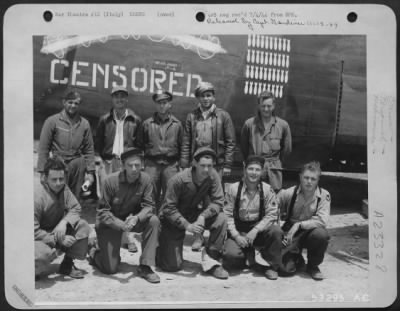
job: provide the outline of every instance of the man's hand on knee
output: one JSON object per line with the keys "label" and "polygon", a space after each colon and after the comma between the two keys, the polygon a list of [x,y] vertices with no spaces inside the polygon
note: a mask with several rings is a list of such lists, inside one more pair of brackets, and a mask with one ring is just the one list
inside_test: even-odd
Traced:
{"label": "man's hand on knee", "polygon": [[61,245],[67,248],[71,247],[77,240],[76,239],[76,238],[70,235],[66,235],[61,243]]}
{"label": "man's hand on knee", "polygon": [[55,239],[59,244],[63,244],[62,243],[65,237],[67,226],[67,222],[63,220],[61,220],[58,225],[54,228],[53,232],[55,237]]}

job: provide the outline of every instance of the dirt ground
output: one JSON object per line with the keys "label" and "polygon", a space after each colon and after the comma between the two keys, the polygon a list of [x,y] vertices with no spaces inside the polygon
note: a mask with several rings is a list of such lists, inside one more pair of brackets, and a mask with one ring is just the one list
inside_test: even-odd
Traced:
{"label": "dirt ground", "polygon": [[[121,249],[122,262],[117,274],[111,276],[103,274],[89,265],[87,261],[76,261],[76,265],[87,272],[84,279],[78,280],[63,276],[56,273],[63,256],[58,257],[52,264],[49,271],[49,275],[36,282],[36,303],[45,305],[49,303],[63,304],[124,303],[143,303],[147,304],[172,303],[180,303],[184,304],[194,302],[202,304],[207,302],[218,303],[249,302],[256,303],[279,301],[297,302],[302,301],[314,301],[320,299],[339,299],[346,302],[351,302],[359,295],[368,294],[368,220],[355,211],[358,207],[335,208],[334,205],[328,228],[331,236],[329,247],[324,260],[320,267],[326,278],[319,282],[313,280],[303,271],[292,277],[282,278],[272,282],[259,273],[247,269],[240,271],[230,271],[230,278],[226,280],[218,280],[206,274],[201,271],[200,260],[201,253],[191,251],[192,236],[187,233],[184,249],[184,269],[176,273],[167,273],[156,269],[161,279],[161,284],[151,284],[136,275],[140,251],[134,254],[129,252],[125,249]],[[84,207],[83,217],[94,226],[94,205]],[[263,265],[262,259],[257,256],[257,260]],[[140,241],[140,234],[136,237]]]}

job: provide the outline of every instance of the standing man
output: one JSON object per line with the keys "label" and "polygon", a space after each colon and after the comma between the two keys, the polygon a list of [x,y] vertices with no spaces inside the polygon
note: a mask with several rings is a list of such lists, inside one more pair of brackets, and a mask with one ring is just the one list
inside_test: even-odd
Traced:
{"label": "standing man", "polygon": [[182,268],[183,258],[183,243],[186,231],[196,234],[202,234],[205,228],[210,230],[210,236],[205,250],[202,255],[202,269],[220,279],[227,279],[229,275],[223,268],[220,261],[227,228],[227,221],[222,209],[224,198],[221,182],[218,174],[213,167],[216,156],[214,150],[206,147],[201,147],[194,154],[193,166],[182,171],[172,177],[168,184],[166,196],[160,211],[161,229],[157,259],[157,266],[166,271],[177,271]]}
{"label": "standing man", "polygon": [[[206,82],[202,82],[195,88],[195,95],[198,102],[198,108],[188,114],[185,124],[181,156],[181,164],[184,169],[190,166],[194,154],[199,147],[208,147],[214,150],[216,154],[216,164],[215,168],[221,177],[231,174],[231,168],[233,161],[234,148],[236,144],[235,139],[235,130],[230,116],[227,112],[220,108],[216,107],[215,88],[211,83]],[[204,240],[202,236],[196,235],[192,248],[193,251],[199,251],[200,250]]]}
{"label": "standing man", "polygon": [[86,179],[90,185],[93,183],[95,170],[93,140],[92,134],[89,122],[78,114],[78,108],[81,103],[81,97],[79,93],[75,91],[67,92],[62,101],[64,108],[61,112],[46,119],[41,132],[39,146],[37,170],[43,179],[44,166],[51,153],[52,155],[61,157],[67,166],[68,170],[67,180],[67,184],[78,200],[81,193],[81,188]]}
{"label": "standing man", "polygon": [[284,245],[289,249],[298,249],[300,252],[293,261],[297,262],[298,268],[304,264],[304,259],[301,254],[303,248],[307,248],[307,271],[314,280],[322,280],[323,276],[318,266],[322,263],[329,239],[329,235],[326,228],[330,213],[330,202],[331,200],[329,192],[324,189],[317,187],[321,173],[320,164],[317,162],[311,162],[304,165],[300,174],[300,185],[282,190],[278,195],[281,212],[286,220],[283,229],[285,233]]}
{"label": "standing man", "polygon": [[[112,106],[111,110],[100,118],[97,128],[95,142],[95,152],[101,157],[103,161],[106,175],[116,172],[121,170],[121,154],[128,148],[136,147],[136,141],[137,133],[141,120],[133,111],[127,108],[128,100],[128,90],[124,87],[114,87],[111,92],[111,96]],[[131,233],[125,235],[128,242],[128,250],[131,252],[137,252],[134,235]],[[106,176],[102,176],[101,180],[105,180]]]}
{"label": "standing man", "polygon": [[149,174],[154,184],[154,188],[157,211],[165,195],[166,187],[168,180],[179,171],[179,165],[181,145],[182,141],[183,129],[181,122],[174,116],[170,112],[172,105],[173,95],[165,90],[160,90],[151,97],[156,105],[156,111],[153,116],[144,121],[139,128],[137,140],[139,148],[144,149],[145,159],[145,171]]}
{"label": "standing man", "polygon": [[34,200],[34,226],[35,248],[35,274],[38,278],[41,272],[45,271],[53,260],[57,257],[56,253],[56,249],[64,251],[65,255],[63,260],[59,268],[59,273],[75,278],[83,278],[83,271],[76,268],[72,259],[85,259],[88,245],[88,238],[90,231],[88,223],[80,218],[81,208],[77,200],[70,190],[65,184],[66,178],[66,166],[63,160],[57,157],[47,159],[43,171],[43,177],[39,186],[35,191]]}
{"label": "standing man", "polygon": [[265,275],[268,279],[275,280],[278,278],[278,269],[280,268],[282,260],[281,256],[283,232],[277,224],[278,214],[278,206],[275,193],[269,185],[261,181],[261,177],[264,164],[264,160],[261,156],[250,155],[244,163],[244,176],[242,181],[232,184],[226,193],[226,204],[224,208],[225,213],[228,219],[228,238],[225,243],[224,252],[224,258],[228,264],[234,261],[243,263],[248,256],[250,268],[255,264],[254,255],[254,247],[261,248],[261,256],[266,260],[270,262],[271,266],[265,271]]}
{"label": "standing man", "polygon": [[242,153],[245,159],[250,155],[254,154],[261,156],[265,159],[264,174],[263,178],[266,178],[276,193],[282,188],[282,164],[286,156],[290,154],[292,147],[292,139],[290,129],[288,123],[274,114],[275,105],[274,100],[274,95],[269,91],[262,91],[258,98],[258,102],[257,115],[247,120],[242,128],[240,145]]}
{"label": "standing man", "polygon": [[151,283],[159,283],[161,278],[150,268],[155,265],[155,256],[158,243],[159,226],[160,224],[159,219],[153,213],[154,208],[153,193],[153,186],[150,178],[146,173],[141,171],[143,166],[143,155],[140,149],[134,148],[130,148],[121,154],[122,166],[122,170],[111,174],[106,179],[100,204],[97,210],[96,221],[96,229],[98,249],[94,247],[89,250],[89,262],[105,274],[115,274],[121,260],[120,253],[122,232],[142,232],[142,253],[140,259],[140,264],[137,271],[139,275]]}

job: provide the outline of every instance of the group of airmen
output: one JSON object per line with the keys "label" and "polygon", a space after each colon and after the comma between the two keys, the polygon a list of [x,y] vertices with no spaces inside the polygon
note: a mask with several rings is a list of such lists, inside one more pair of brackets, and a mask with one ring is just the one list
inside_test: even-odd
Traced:
{"label": "group of airmen", "polygon": [[[89,122],[78,113],[82,98],[77,91],[68,91],[63,99],[63,110],[45,120],[40,136],[37,170],[40,174],[40,186],[35,192],[34,208],[35,252],[35,274],[38,279],[45,268],[62,252],[66,252],[59,268],[59,273],[75,278],[83,278],[85,272],[75,266],[74,259],[88,259],[89,263],[106,275],[118,272],[122,242],[127,241],[128,249],[133,252],[138,251],[133,233],[141,233],[141,253],[137,274],[153,284],[161,281],[154,268],[172,272],[180,270],[183,264],[183,244],[187,231],[194,235],[193,251],[202,251],[201,264],[203,271],[219,279],[228,279],[230,270],[247,267],[260,271],[256,258],[256,250],[269,265],[262,271],[268,279],[274,280],[283,275],[292,275],[303,268],[316,281],[324,278],[319,268],[327,248],[329,237],[326,227],[330,212],[330,194],[318,186],[321,170],[318,162],[305,163],[300,173],[299,184],[282,190],[282,161],[292,151],[291,135],[288,123],[274,114],[275,105],[273,93],[265,90],[259,94],[256,115],[245,122],[241,131],[240,146],[243,157],[243,176],[239,182],[226,185],[222,180],[231,173],[236,142],[234,126],[229,113],[216,106],[216,93],[213,84],[201,82],[194,91],[199,106],[189,113],[183,125],[172,113],[173,95],[161,89],[152,96],[155,106],[155,114],[143,122],[140,117],[127,107],[129,94],[125,87],[114,87],[111,92],[112,109],[99,119],[94,142]],[[96,239],[89,242],[90,226],[81,217],[80,199],[84,190],[82,185],[92,185],[99,180],[95,179],[96,162],[101,162],[104,174],[101,180],[101,193],[96,213]],[[303,248],[307,249],[307,264],[302,254]]]}

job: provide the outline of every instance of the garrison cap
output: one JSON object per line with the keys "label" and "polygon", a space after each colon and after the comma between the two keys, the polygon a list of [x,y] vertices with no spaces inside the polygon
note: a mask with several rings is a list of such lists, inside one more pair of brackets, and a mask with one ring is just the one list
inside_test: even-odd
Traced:
{"label": "garrison cap", "polygon": [[79,92],[72,90],[68,90],[64,95],[63,99],[67,100],[80,99],[81,99],[81,96]]}
{"label": "garrison cap", "polygon": [[205,155],[209,155],[209,156],[213,157],[214,160],[216,160],[216,152],[212,149],[208,147],[201,147],[197,149],[194,154],[193,157],[196,161],[199,161],[200,158]]}
{"label": "garrison cap", "polygon": [[258,95],[258,99],[270,98],[274,99],[274,95],[271,91],[265,90],[264,90]]}
{"label": "garrison cap", "polygon": [[159,102],[157,101],[165,100],[172,101],[173,97],[173,95],[169,92],[165,90],[161,90],[161,89],[154,94],[153,94],[152,98],[154,102]]}
{"label": "garrison cap", "polygon": [[259,164],[262,168],[264,167],[265,159],[263,157],[256,155],[250,155],[244,162],[245,167],[247,167],[251,164]]}
{"label": "garrison cap", "polygon": [[195,89],[194,94],[195,92],[195,97],[198,97],[203,93],[207,91],[212,91],[215,95],[215,90],[214,85],[208,82],[200,82]]}
{"label": "garrison cap", "polygon": [[112,88],[111,95],[112,95],[117,92],[123,92],[127,94],[128,96],[128,91],[125,87],[121,86],[117,86]]}
{"label": "garrison cap", "polygon": [[127,148],[121,155],[121,160],[123,161],[130,157],[135,156],[137,156],[143,158],[144,155],[142,150],[138,148],[130,147],[132,148]]}

